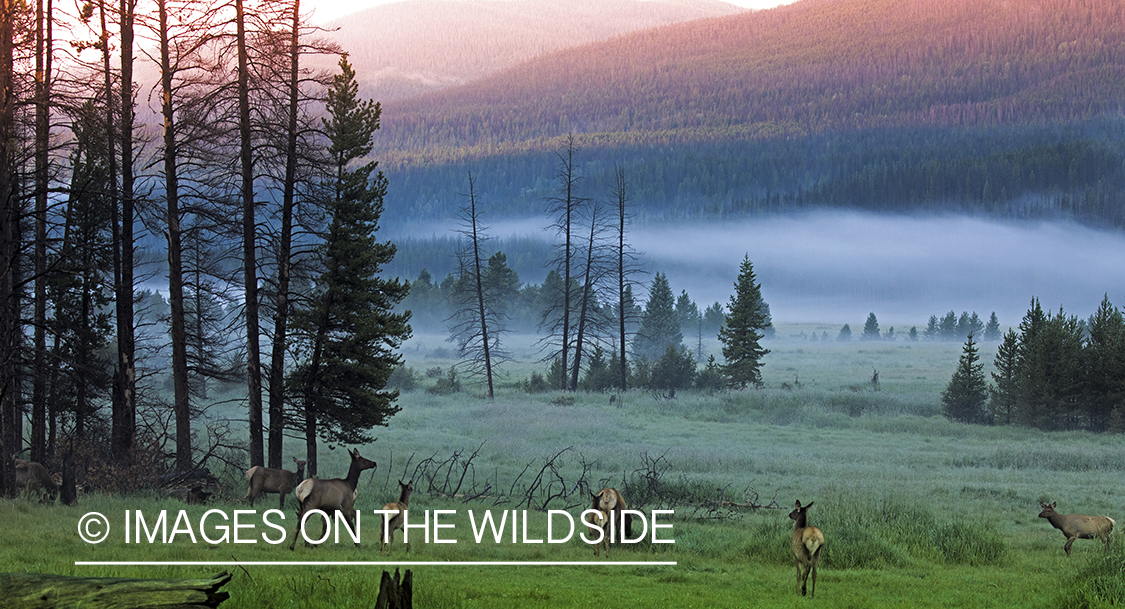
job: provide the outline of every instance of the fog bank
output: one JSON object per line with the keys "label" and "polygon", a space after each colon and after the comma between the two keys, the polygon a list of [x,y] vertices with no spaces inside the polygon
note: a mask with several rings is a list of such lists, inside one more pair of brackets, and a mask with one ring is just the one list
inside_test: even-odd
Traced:
{"label": "fog bank", "polygon": [[895,324],[900,332],[912,325],[924,326],[930,315],[975,310],[985,319],[995,310],[1003,326],[1017,325],[1034,295],[1045,307],[1056,311],[1061,304],[1068,313],[1086,317],[1094,311],[1106,292],[1115,304],[1125,306],[1125,235],[1063,223],[1000,223],[968,217],[907,217],[824,211],[797,215],[719,223],[635,227],[630,238],[651,269],[666,272],[675,293],[685,288],[701,308],[715,301],[728,303],[743,255],[749,254],[775,321],[863,324],[869,312],[875,312],[883,328]]}

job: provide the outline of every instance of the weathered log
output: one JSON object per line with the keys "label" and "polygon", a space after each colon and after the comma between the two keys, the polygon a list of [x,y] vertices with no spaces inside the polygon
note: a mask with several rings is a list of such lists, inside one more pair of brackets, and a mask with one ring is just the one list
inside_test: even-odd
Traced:
{"label": "weathered log", "polygon": [[76,607],[104,609],[192,609],[216,607],[231,595],[218,589],[231,580],[231,575],[224,571],[208,579],[143,579],[121,578],[89,578],[37,573],[0,573],[0,609],[58,609]]}
{"label": "weathered log", "polygon": [[374,609],[412,609],[412,571],[407,569],[400,582],[400,570],[396,569],[393,579],[387,571],[383,571],[381,580],[379,592]]}

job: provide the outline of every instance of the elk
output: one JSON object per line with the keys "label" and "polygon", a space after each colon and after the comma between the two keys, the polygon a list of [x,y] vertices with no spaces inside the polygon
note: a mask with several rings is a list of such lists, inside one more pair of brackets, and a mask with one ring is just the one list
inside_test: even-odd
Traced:
{"label": "elk", "polygon": [[334,516],[335,512],[343,513],[347,521],[354,529],[356,513],[354,507],[360,473],[365,470],[378,467],[376,462],[362,457],[356,448],[349,451],[351,461],[348,474],[345,479],[306,479],[296,487],[295,494],[299,503],[297,526],[290,550],[294,549],[297,539],[300,535],[302,521],[306,513],[317,509]]}
{"label": "elk", "polygon": [[253,507],[254,500],[262,493],[279,493],[279,509],[284,509],[284,497],[297,486],[304,478],[306,461],[298,460],[293,456],[294,461],[297,465],[296,473],[283,469],[267,468],[260,466],[254,466],[247,470],[245,475],[250,486],[244,499],[249,499],[250,506]]}
{"label": "elk", "polygon": [[1064,548],[1066,555],[1070,556],[1072,543],[1077,539],[1091,539],[1098,538],[1108,547],[1110,534],[1115,523],[1113,519],[1103,516],[1091,516],[1076,514],[1060,515],[1055,510],[1057,501],[1050,504],[1040,503],[1042,510],[1038,517],[1046,518],[1053,527],[1060,530],[1068,538]]}
{"label": "elk", "polygon": [[[412,482],[404,483],[400,480],[400,494],[397,502],[385,504],[382,509],[386,511],[397,510],[397,514],[383,514],[383,526],[379,531],[381,552],[389,546],[393,546],[394,530],[404,528],[406,511],[409,507],[409,499],[413,489]],[[384,530],[388,534],[384,539]],[[409,551],[409,544],[407,543],[407,551]],[[404,529],[404,542],[406,537]]]}
{"label": "elk", "polygon": [[[590,509],[602,511],[606,514],[610,521],[609,530],[610,542],[616,542],[612,534],[621,523],[621,511],[629,508],[621,494],[615,488],[603,488],[597,493],[591,493],[593,500]],[[632,518],[629,514],[625,517],[625,535],[631,538],[632,534]]]}
{"label": "elk", "polygon": [[607,559],[609,556],[609,532],[608,530],[609,518],[605,512],[601,510],[587,510],[584,514],[584,518],[591,526],[601,530],[603,534],[600,542],[594,545],[595,556],[599,556],[600,546],[604,546]]}
{"label": "elk", "polygon": [[15,465],[16,485],[20,488],[29,492],[41,489],[53,500],[58,492],[59,486],[43,465],[37,462],[14,459]]}
{"label": "elk", "polygon": [[792,551],[796,560],[797,572],[797,581],[802,596],[806,595],[806,585],[810,572],[812,576],[812,590],[810,596],[815,598],[815,590],[817,575],[817,568],[820,557],[820,552],[826,542],[820,529],[807,525],[807,509],[813,505],[812,501],[802,508],[801,502],[797,499],[795,509],[789,513],[789,517],[795,521],[794,531],[792,535]]}

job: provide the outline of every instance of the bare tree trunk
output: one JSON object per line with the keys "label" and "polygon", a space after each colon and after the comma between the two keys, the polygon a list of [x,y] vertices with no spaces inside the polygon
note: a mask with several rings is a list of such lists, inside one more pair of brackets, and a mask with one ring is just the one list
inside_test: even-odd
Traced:
{"label": "bare tree trunk", "polygon": [[34,344],[32,382],[31,460],[42,461],[45,455],[46,434],[45,413],[47,382],[46,350],[47,218],[49,145],[50,125],[50,97],[52,41],[52,11],[51,0],[37,0],[35,22],[36,57],[35,78],[35,141],[34,179],[35,183],[34,306],[33,320]]}
{"label": "bare tree trunk", "polygon": [[620,343],[620,388],[623,393],[627,389],[626,326],[626,279],[625,246],[624,240],[626,216],[626,204],[628,199],[627,186],[624,170],[618,167],[615,172],[615,184],[613,194],[617,200],[618,212],[617,276],[619,337]]}
{"label": "bare tree trunk", "polygon": [[15,195],[15,178],[13,168],[14,105],[14,24],[17,8],[17,0],[0,0],[0,350],[0,456],[0,495],[11,496],[15,491],[14,461],[6,457],[20,450],[19,439],[14,432],[17,415],[17,339],[20,333],[17,303],[18,296],[15,283],[18,230],[18,206]]}
{"label": "bare tree trunk", "polygon": [[[98,0],[99,11],[101,46],[105,95],[105,112],[110,193],[114,281],[115,291],[121,282],[121,255],[120,216],[115,130],[113,83],[105,0]],[[119,367],[114,378],[114,385],[112,393],[111,446],[116,452],[117,446],[115,440],[119,419],[121,415],[120,382],[117,377],[121,371]],[[50,453],[54,453],[56,434],[56,421],[53,407],[50,412],[49,439],[48,444]]]}
{"label": "bare tree trunk", "polygon": [[588,245],[582,292],[577,330],[573,371],[571,382],[571,390],[577,390],[579,380],[582,352],[587,322],[588,306],[594,280],[594,258],[598,205],[595,203],[591,212],[591,227]]}
{"label": "bare tree trunk", "polygon": [[235,0],[238,55],[238,92],[242,204],[243,210],[243,261],[245,300],[249,424],[250,442],[250,466],[264,465],[260,352],[260,338],[258,314],[257,264],[255,246],[257,231],[256,227],[253,176],[253,166],[249,98],[249,70],[246,43],[245,20],[243,0]]}
{"label": "bare tree trunk", "polygon": [[291,245],[297,162],[297,141],[299,86],[299,40],[300,6],[299,0],[293,0],[292,21],[290,36],[288,88],[288,125],[285,156],[286,160],[281,217],[281,231],[277,257],[278,277],[276,300],[275,324],[270,372],[269,407],[269,467],[278,468],[282,467],[282,456],[284,433],[284,365],[289,307],[289,292],[291,265]]}
{"label": "bare tree trunk", "polygon": [[484,295],[480,257],[475,193],[473,180],[470,173],[469,179],[470,191],[470,208],[475,286],[481,331],[482,345],[489,400],[494,399],[493,375],[488,334],[488,326],[484,301]]}
{"label": "bare tree trunk", "polygon": [[561,327],[560,368],[562,372],[559,389],[567,391],[569,383],[568,372],[568,357],[570,345],[571,273],[573,251],[572,236],[573,215],[579,201],[573,191],[577,180],[573,163],[574,140],[572,135],[567,140],[564,150],[558,151],[559,164],[555,177],[560,183],[560,196],[551,199],[552,206],[548,213],[557,214],[556,229],[563,233],[564,243],[564,251],[560,260],[563,278],[562,297],[563,305]]}
{"label": "bare tree trunk", "polygon": [[183,272],[178,182],[176,128],[172,99],[173,93],[172,72],[168,21],[167,0],[157,0],[159,17],[159,36],[163,100],[162,109],[164,124],[164,144],[163,165],[165,176],[165,188],[169,275],[170,316],[174,389],[174,409],[176,424],[176,468],[183,471],[191,469],[192,465],[190,401],[188,381],[185,318],[183,287]]}
{"label": "bare tree trunk", "polygon": [[134,202],[133,144],[134,107],[133,102],[133,57],[135,0],[120,0],[120,68],[121,72],[120,99],[121,186],[119,230],[115,234],[119,254],[115,254],[115,293],[118,366],[116,377],[117,389],[113,392],[112,445],[118,460],[127,460],[134,446],[136,419],[136,377],[134,311]]}

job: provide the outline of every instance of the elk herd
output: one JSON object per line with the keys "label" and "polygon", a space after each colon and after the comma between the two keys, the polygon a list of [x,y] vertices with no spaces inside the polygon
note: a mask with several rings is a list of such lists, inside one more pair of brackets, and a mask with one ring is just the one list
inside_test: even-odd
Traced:
{"label": "elk herd", "polygon": [[[314,510],[320,510],[334,517],[337,512],[354,527],[359,477],[363,471],[376,468],[376,462],[361,456],[355,448],[349,451],[350,465],[346,478],[330,479],[304,478],[306,461],[293,458],[297,471],[253,466],[245,472],[248,489],[243,499],[253,506],[255,500],[264,493],[279,494],[279,509],[284,509],[286,495],[293,491],[298,503],[298,527],[306,514]],[[794,521],[791,548],[797,571],[797,590],[802,595],[815,596],[818,565],[827,539],[821,529],[808,524],[808,510],[814,503],[803,504],[798,500],[788,516]],[[622,494],[614,488],[605,488],[591,494],[590,507],[584,510],[582,518],[591,529],[600,529],[603,534],[592,550],[597,558],[603,551],[608,559],[610,544],[617,542],[614,523],[622,523],[622,535],[632,536],[632,515]],[[1115,521],[1110,517],[1078,514],[1062,515],[1055,511],[1057,503],[1040,503],[1040,516],[1066,536],[1065,553],[1069,557],[1075,539],[1098,539],[1108,548]],[[17,486],[27,495],[43,493],[52,501],[57,496],[60,486],[60,474],[52,474],[40,463],[14,458]],[[379,541],[381,553],[393,548],[395,530],[402,530],[413,490],[413,481],[405,482],[399,480],[400,491],[397,500],[383,505]],[[290,549],[294,548],[299,535],[295,534]]]}

